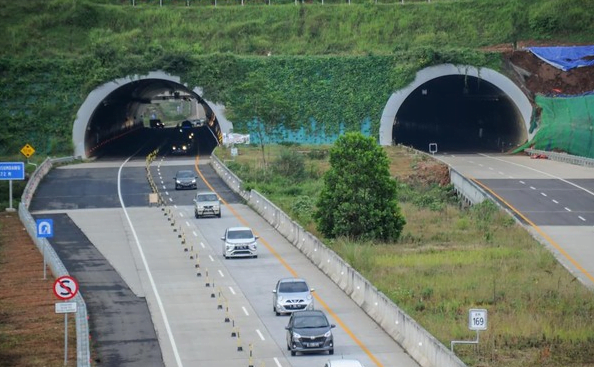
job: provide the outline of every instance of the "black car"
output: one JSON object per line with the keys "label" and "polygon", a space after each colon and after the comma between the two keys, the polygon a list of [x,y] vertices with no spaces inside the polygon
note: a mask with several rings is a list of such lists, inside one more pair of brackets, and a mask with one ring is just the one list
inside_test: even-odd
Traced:
{"label": "black car", "polygon": [[287,339],[287,349],[291,352],[291,356],[295,356],[297,352],[322,352],[327,351],[330,355],[334,354],[333,334],[331,329],[335,327],[335,324],[330,324],[325,314],[320,310],[310,310],[306,311],[297,311],[292,313],[288,324],[285,328],[287,331],[286,341]]}
{"label": "black car", "polygon": [[179,170],[174,178],[175,182],[175,190],[184,189],[197,189],[197,177],[194,171],[188,170]]}

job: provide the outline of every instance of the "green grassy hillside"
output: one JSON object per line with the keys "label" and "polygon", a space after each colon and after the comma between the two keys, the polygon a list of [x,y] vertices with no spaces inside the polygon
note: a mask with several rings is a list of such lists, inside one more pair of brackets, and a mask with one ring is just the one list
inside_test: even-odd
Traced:
{"label": "green grassy hillside", "polygon": [[[385,4],[359,0],[350,4],[296,4],[285,0],[285,4],[239,6],[225,0],[215,7],[204,1],[191,1],[188,8],[185,1],[152,1],[138,1],[134,8],[129,0],[38,0],[18,1],[0,0],[0,84],[0,156],[13,156],[26,143],[32,144],[40,155],[63,155],[72,153],[71,131],[76,112],[91,90],[113,79],[155,70],[163,70],[179,76],[190,86],[202,86],[205,98],[229,105],[239,104],[243,98],[238,87],[252,78],[266,80],[286,98],[283,114],[296,126],[312,117],[332,129],[342,122],[351,127],[370,119],[376,129],[383,105],[393,91],[409,83],[418,69],[445,62],[462,63],[499,69],[500,55],[481,51],[483,47],[529,39],[551,42],[575,43],[592,41],[594,31],[594,1],[587,0],[493,0],[413,2]],[[236,131],[242,131],[241,123],[237,122]]]}

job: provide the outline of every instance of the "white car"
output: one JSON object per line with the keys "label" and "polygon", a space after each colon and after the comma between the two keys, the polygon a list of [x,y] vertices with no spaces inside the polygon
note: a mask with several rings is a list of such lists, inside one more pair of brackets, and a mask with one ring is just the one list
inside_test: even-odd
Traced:
{"label": "white car", "polygon": [[364,367],[362,363],[360,361],[353,359],[335,359],[331,360],[328,360],[324,366],[325,367]]}
{"label": "white car", "polygon": [[194,199],[194,206],[195,218],[205,217],[203,216],[210,215],[215,216],[219,218],[221,217],[221,203],[219,198],[216,193],[209,191],[197,193]]}
{"label": "white car", "polygon": [[309,287],[307,283],[304,279],[296,278],[283,278],[278,281],[274,290],[273,291],[273,309],[276,315],[287,314],[295,311],[308,310],[314,310],[314,302],[312,294],[314,289]]}
{"label": "white car", "polygon": [[250,257],[255,258],[258,256],[257,247],[257,240],[258,238],[249,227],[231,227],[226,229],[224,236],[220,238],[223,242],[222,251],[224,258],[239,257]]}

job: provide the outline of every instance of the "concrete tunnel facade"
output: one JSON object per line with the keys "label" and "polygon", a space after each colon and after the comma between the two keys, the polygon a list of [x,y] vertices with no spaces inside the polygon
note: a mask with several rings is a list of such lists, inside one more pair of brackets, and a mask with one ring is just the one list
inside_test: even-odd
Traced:
{"label": "concrete tunnel facade", "polygon": [[[497,139],[497,144],[515,146],[529,140],[535,132],[529,133],[530,119],[532,115],[532,104],[519,87],[507,77],[491,69],[445,64],[422,69],[418,72],[414,81],[404,88],[393,93],[386,103],[380,119],[379,145],[406,144],[421,150],[428,150],[426,142],[434,142],[441,148],[440,140],[451,130],[454,139],[462,135],[470,139],[466,144],[477,142],[476,149],[483,150],[481,139]],[[191,89],[180,82],[181,78],[157,71],[141,76],[133,76],[108,82],[91,92],[79,109],[73,128],[74,156],[85,159],[92,156],[92,148],[122,132],[144,125],[138,116],[145,105],[150,103],[151,98],[164,93],[181,93],[190,97],[202,105],[209,116],[209,127],[213,139],[222,144],[222,135],[232,130],[232,123],[225,118],[224,107],[205,100],[201,97],[202,92],[200,88]],[[475,106],[477,116],[455,116],[448,120],[448,115],[460,113],[455,110],[473,110],[468,106]],[[482,108],[495,116],[502,114],[496,121],[488,121],[490,116],[480,116]],[[455,105],[448,111],[427,115],[433,110],[439,110],[440,102],[442,109],[447,110],[449,105]],[[459,95],[451,91],[462,89]],[[413,139],[414,143],[399,140]],[[465,129],[461,135],[459,129]]]}

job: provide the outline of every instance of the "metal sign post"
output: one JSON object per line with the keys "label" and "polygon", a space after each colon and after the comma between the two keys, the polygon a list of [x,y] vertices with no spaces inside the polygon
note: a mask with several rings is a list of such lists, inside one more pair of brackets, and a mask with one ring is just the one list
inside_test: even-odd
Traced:
{"label": "metal sign post", "polygon": [[[53,288],[54,293],[57,297],[65,301],[74,298],[78,291],[78,284],[76,280],[69,276],[62,276],[55,280]],[[68,346],[68,319],[67,317],[68,313],[76,312],[78,303],[74,302],[55,303],[55,313],[64,313],[65,330],[64,351],[64,366],[67,366]]]}
{"label": "metal sign post", "polygon": [[453,353],[455,344],[479,344],[479,332],[482,330],[487,330],[487,309],[470,309],[469,311],[468,326],[470,330],[476,330],[476,339],[469,341],[451,341],[451,350]]}
{"label": "metal sign post", "polygon": [[[37,234],[37,238],[44,238],[53,237],[54,230],[53,229],[53,219],[37,219],[36,222]],[[46,246],[47,242],[43,242],[43,268],[44,280],[46,280],[46,267],[47,269],[46,262]]]}

